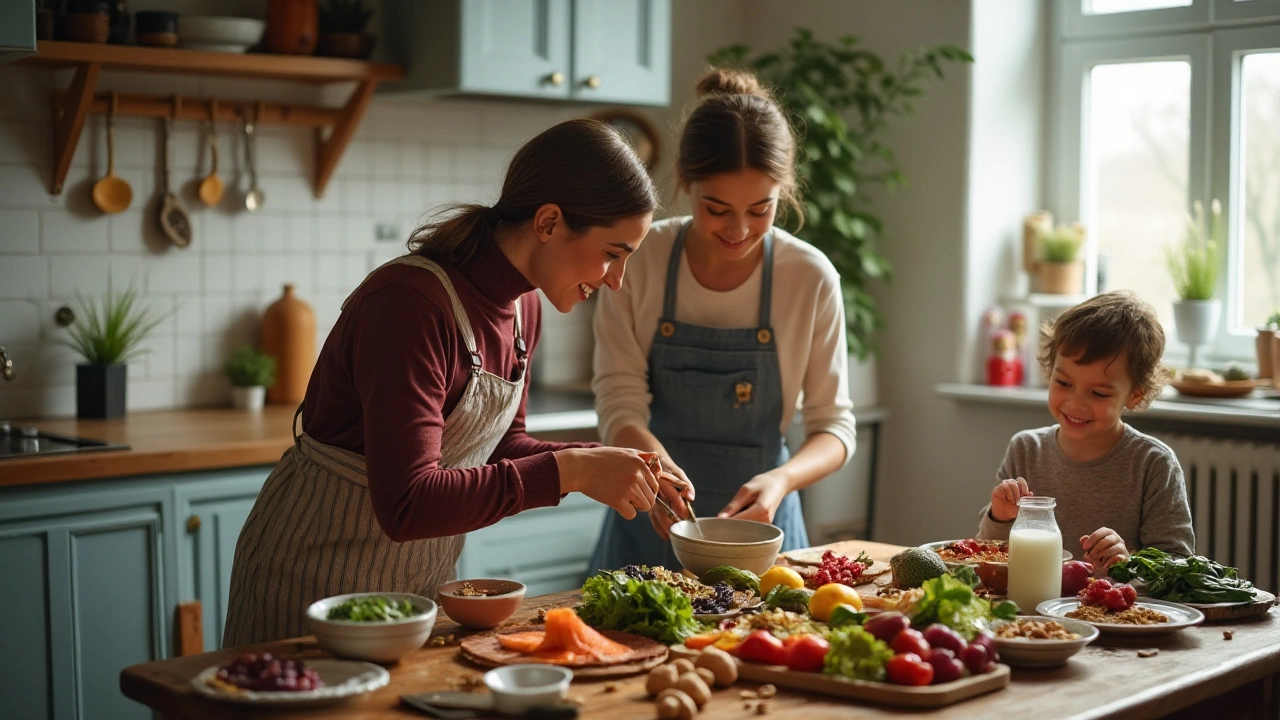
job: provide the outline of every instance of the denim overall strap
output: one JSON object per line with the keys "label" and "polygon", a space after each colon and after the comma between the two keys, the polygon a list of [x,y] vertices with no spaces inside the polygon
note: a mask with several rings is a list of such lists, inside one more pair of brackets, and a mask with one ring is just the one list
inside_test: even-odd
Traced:
{"label": "denim overall strap", "polygon": [[[649,356],[650,428],[697,488],[696,506],[700,516],[713,516],[721,511],[748,480],[785,462],[788,456],[779,427],[784,406],[774,333],[769,325],[774,242],[771,233],[765,237],[758,326],[742,328],[717,328],[684,323],[675,319],[678,277],[688,223],[679,231],[668,264],[663,310]],[[615,513],[609,513],[589,569],[615,569],[631,563],[679,567],[668,543],[661,541],[643,514],[628,522]],[[791,492],[779,507],[773,522],[785,532],[784,550],[808,546],[798,495]]]}

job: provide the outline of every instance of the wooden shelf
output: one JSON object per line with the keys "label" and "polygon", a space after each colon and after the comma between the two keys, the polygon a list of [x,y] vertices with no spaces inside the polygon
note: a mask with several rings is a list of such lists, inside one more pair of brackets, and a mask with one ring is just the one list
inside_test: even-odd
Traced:
{"label": "wooden shelf", "polygon": [[[53,141],[54,160],[49,192],[60,194],[88,113],[105,113],[110,106],[109,96],[95,91],[101,70],[108,70],[287,81],[316,84],[347,81],[358,85],[341,109],[217,99],[220,106],[219,119],[233,119],[250,106],[256,109],[256,123],[315,127],[317,160],[313,194],[321,197],[379,82],[404,78],[404,70],[401,66],[344,59],[247,53],[242,54],[57,41],[39,41],[36,55],[17,60],[17,64],[55,69],[75,68],[75,76],[67,89],[55,93],[52,104],[54,128]],[[164,117],[169,107],[177,119],[207,119],[207,108],[215,98],[187,98],[184,110],[182,99],[171,96],[122,95],[115,114],[126,116]]]}

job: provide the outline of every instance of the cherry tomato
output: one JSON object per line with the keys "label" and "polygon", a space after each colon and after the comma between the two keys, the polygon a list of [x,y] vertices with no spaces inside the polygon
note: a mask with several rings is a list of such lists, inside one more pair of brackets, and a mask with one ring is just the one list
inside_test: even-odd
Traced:
{"label": "cherry tomato", "polygon": [[825,657],[829,649],[829,642],[816,634],[803,634],[787,638],[784,644],[787,649],[787,657],[786,664],[791,670],[803,672],[818,672],[822,670]]}
{"label": "cherry tomato", "polygon": [[776,665],[786,665],[788,654],[784,644],[767,630],[760,629],[752,632],[737,646],[736,656],[745,661]]}
{"label": "cherry tomato", "polygon": [[931,654],[931,649],[930,645],[919,631],[912,629],[906,629],[899,632],[889,643],[890,648],[897,654],[911,653],[923,660],[927,660]]}
{"label": "cherry tomato", "polygon": [[886,667],[887,676],[892,683],[904,685],[921,686],[930,684],[934,676],[934,667],[914,653],[901,653],[896,655],[887,662]]}

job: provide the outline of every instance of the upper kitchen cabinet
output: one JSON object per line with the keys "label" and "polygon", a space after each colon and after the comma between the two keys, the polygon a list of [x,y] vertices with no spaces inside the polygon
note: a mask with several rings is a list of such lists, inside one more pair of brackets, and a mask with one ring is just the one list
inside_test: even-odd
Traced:
{"label": "upper kitchen cabinet", "polygon": [[406,80],[383,86],[386,92],[427,91],[444,94],[485,95],[628,104],[667,105],[670,99],[671,0],[444,0],[429,2],[414,0],[387,0],[383,6],[386,37],[391,55],[408,66]]}
{"label": "upper kitchen cabinet", "polygon": [[16,1],[14,2],[0,2],[0,64],[34,53],[36,49],[35,3]]}

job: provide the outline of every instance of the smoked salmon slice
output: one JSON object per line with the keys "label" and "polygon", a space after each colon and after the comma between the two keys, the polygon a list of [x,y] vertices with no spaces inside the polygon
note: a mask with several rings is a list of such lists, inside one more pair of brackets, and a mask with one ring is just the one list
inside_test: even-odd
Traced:
{"label": "smoked salmon slice", "polygon": [[499,635],[498,640],[504,648],[531,655],[537,660],[553,664],[571,664],[577,659],[584,656],[599,660],[630,654],[631,648],[605,637],[588,625],[570,608],[559,608],[545,612],[545,631],[531,631]]}

